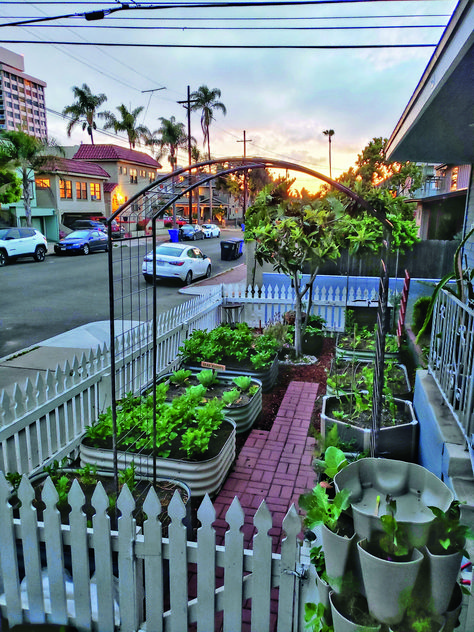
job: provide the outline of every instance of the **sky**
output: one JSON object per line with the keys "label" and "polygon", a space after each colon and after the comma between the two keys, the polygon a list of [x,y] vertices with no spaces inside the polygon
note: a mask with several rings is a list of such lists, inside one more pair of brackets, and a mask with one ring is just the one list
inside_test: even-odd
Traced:
{"label": "sky", "polygon": [[[68,139],[66,132],[67,121],[59,113],[74,101],[72,87],[87,83],[94,94],[105,93],[108,99],[101,108],[116,112],[122,102],[128,109],[145,106],[139,122],[153,131],[160,127],[159,117],[174,117],[187,125],[186,110],[178,102],[202,85],[220,89],[227,116],[218,111],[210,129],[212,158],[243,155],[243,134],[246,130],[246,154],[294,162],[329,176],[328,138],[322,132],[332,128],[332,174],[335,178],[354,164],[358,154],[373,137],[389,137],[415,88],[456,5],[456,0],[337,1],[321,3],[235,7],[215,5],[215,0],[208,2],[185,1],[165,3],[171,8],[149,9],[165,2],[129,2],[137,8],[110,13],[101,20],[87,21],[82,13],[121,7],[119,2],[32,1],[0,1],[0,45],[24,56],[25,72],[48,83],[45,94],[49,135],[63,146],[91,142],[79,124]],[[95,133],[95,142],[129,145],[122,135]],[[321,183],[305,176],[298,176],[294,188],[315,191]],[[191,132],[203,150],[199,112],[191,114]],[[7,25],[21,20],[69,15],[75,16],[14,27]],[[178,153],[178,164],[187,164],[186,152]],[[398,46],[385,48],[352,48],[358,46]],[[421,47],[399,47],[403,44],[430,45]],[[166,156],[160,162],[168,169]]]}

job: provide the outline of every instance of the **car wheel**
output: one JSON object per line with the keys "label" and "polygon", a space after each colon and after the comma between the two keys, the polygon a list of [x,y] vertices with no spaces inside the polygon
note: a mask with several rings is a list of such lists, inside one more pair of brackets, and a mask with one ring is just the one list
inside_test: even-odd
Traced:
{"label": "car wheel", "polygon": [[153,282],[153,277],[149,275],[144,275],[144,280],[145,278],[146,283],[152,284]]}
{"label": "car wheel", "polygon": [[90,249],[88,244],[85,244],[83,247],[83,253],[84,255],[88,255],[90,253]]}
{"label": "car wheel", "polygon": [[104,251],[106,253],[108,252],[109,248],[108,244],[107,246],[106,244]]}
{"label": "car wheel", "polygon": [[2,267],[6,265],[7,263],[7,255],[5,251],[4,250],[0,250],[0,267]]}
{"label": "car wheel", "polygon": [[211,265],[209,265],[206,271],[206,275],[205,276],[206,278],[210,278],[211,274]]}
{"label": "car wheel", "polygon": [[46,253],[46,249],[42,246],[38,246],[35,251],[34,255],[34,259],[38,262],[41,262],[45,260]]}
{"label": "car wheel", "polygon": [[192,283],[193,277],[192,272],[193,271],[189,270],[186,275],[184,283],[184,285],[189,285]]}

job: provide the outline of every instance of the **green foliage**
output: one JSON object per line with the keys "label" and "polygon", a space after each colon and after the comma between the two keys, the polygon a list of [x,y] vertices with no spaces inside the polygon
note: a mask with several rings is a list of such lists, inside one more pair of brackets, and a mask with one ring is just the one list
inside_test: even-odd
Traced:
{"label": "green foliage", "polygon": [[21,180],[13,171],[2,170],[0,165],[0,204],[10,204],[19,201],[22,193]]}
{"label": "green foliage", "polygon": [[321,603],[316,604],[308,601],[305,605],[304,619],[305,621],[305,628],[313,632],[333,632],[333,627],[326,624],[324,617],[326,614],[326,607]]}
{"label": "green foliage", "polygon": [[[185,393],[169,402],[165,401],[169,384],[163,383],[156,388],[156,424],[154,429],[153,395],[138,397],[130,394],[117,405],[117,439],[118,449],[143,450],[150,452],[154,449],[153,442],[153,434],[157,435],[155,445],[157,456],[164,457],[170,456],[171,442],[189,431],[188,436],[192,435],[192,430],[198,428],[202,432],[194,434],[200,437],[198,442],[194,441],[193,446],[203,447],[202,435],[206,432],[209,438],[221,424],[224,418],[223,408],[224,404],[215,398],[205,403],[204,398],[206,388],[201,384],[187,388]],[[110,408],[102,415],[98,423],[91,427],[87,434],[90,440],[112,438],[112,412]],[[186,449],[191,455],[199,448],[188,446],[189,438],[185,441]]]}
{"label": "green foliage", "polygon": [[[420,331],[426,318],[431,302],[431,298],[427,296],[422,296],[417,299],[413,306],[412,323],[412,329],[415,336]],[[429,322],[425,328],[428,334],[431,331],[432,315],[431,316]]]}
{"label": "green foliage", "polygon": [[240,390],[240,391],[244,392],[248,391],[252,383],[252,378],[249,376],[238,376],[234,378],[233,377],[233,382]]}
{"label": "green foliage", "polygon": [[246,323],[239,323],[234,327],[228,324],[223,324],[209,332],[205,330],[194,330],[191,335],[180,348],[180,352],[187,361],[198,362],[206,361],[219,362],[226,358],[242,362],[250,359],[256,369],[264,368],[271,364],[278,348],[278,343],[267,334],[256,335]]}
{"label": "green foliage", "polygon": [[97,481],[97,466],[95,465],[87,464],[82,467],[75,470],[75,474],[80,477],[84,485],[94,485]]}
{"label": "green foliage", "polygon": [[241,396],[241,393],[239,389],[235,388],[231,390],[223,392],[222,395],[222,400],[226,406],[230,406],[238,401]]}
{"label": "green foliage", "polygon": [[5,477],[7,481],[12,487],[12,492],[15,493],[17,492],[22,479],[22,475],[20,473],[16,472],[10,472],[5,475]]}
{"label": "green foliage", "polygon": [[72,484],[72,481],[70,477],[66,475],[62,475],[53,482],[58,493],[58,507],[63,507],[67,506],[68,502],[68,494]]}
{"label": "green foliage", "polygon": [[289,342],[288,337],[289,330],[289,326],[278,320],[277,321],[269,323],[264,327],[263,333],[269,336],[278,342],[279,348],[283,347],[286,342]]}
{"label": "green foliage", "polygon": [[464,549],[466,538],[473,538],[468,526],[461,523],[461,503],[458,501],[453,501],[446,512],[434,506],[429,507],[434,514],[435,518],[431,525],[428,547],[434,553],[440,554],[447,553],[447,554],[462,551],[465,557],[469,557]]}
{"label": "green foliage", "polygon": [[219,383],[219,379],[216,371],[212,369],[203,369],[197,376],[198,382],[207,388],[213,385]]}
{"label": "green foliage", "polygon": [[172,384],[179,386],[186,384],[191,376],[193,371],[184,369],[180,369],[172,373],[169,379]]}
{"label": "green foliage", "polygon": [[387,504],[390,513],[380,517],[380,521],[384,532],[378,539],[378,546],[384,551],[388,557],[400,557],[409,555],[413,547],[410,544],[406,528],[401,524],[398,523],[395,517],[396,509],[396,501],[390,498]]}
{"label": "green foliage", "polygon": [[130,465],[118,474],[120,486],[127,485],[128,489],[133,493],[136,485],[136,467],[133,461]]}
{"label": "green foliage", "polygon": [[329,446],[326,450],[324,454],[324,459],[321,463],[321,467],[323,472],[328,478],[333,479],[337,473],[345,467],[348,463],[343,451],[339,448],[334,446]]}
{"label": "green foliage", "polygon": [[323,487],[319,485],[313,488],[312,492],[300,495],[299,500],[299,507],[307,512],[304,521],[305,526],[311,529],[318,525],[323,524],[332,531],[337,533],[338,527],[338,521],[343,513],[350,505],[349,499],[350,495],[350,491],[346,489],[337,492],[333,500],[330,499],[326,491]]}

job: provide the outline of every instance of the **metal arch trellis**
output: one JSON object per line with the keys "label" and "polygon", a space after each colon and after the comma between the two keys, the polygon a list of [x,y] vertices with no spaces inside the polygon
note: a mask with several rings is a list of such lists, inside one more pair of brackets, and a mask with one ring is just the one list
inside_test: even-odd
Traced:
{"label": "metal arch trellis", "polygon": [[[162,321],[158,324],[157,309],[157,290],[155,282],[150,289],[141,277],[141,265],[144,255],[149,251],[155,251],[157,241],[156,220],[174,203],[197,188],[221,175],[261,168],[278,168],[305,174],[323,181],[348,196],[384,225],[385,233],[385,256],[381,262],[376,350],[376,369],[374,373],[374,388],[371,445],[371,455],[375,456],[377,452],[377,438],[382,405],[384,352],[387,322],[388,282],[388,271],[386,259],[388,255],[392,225],[384,215],[350,189],[320,173],[291,162],[260,157],[244,157],[239,156],[205,161],[178,169],[157,179],[129,199],[108,218],[109,314],[110,318],[111,384],[111,399],[113,434],[113,462],[115,482],[118,490],[117,443],[117,399],[123,398],[127,392],[141,392],[148,387],[156,391],[156,377],[158,364],[157,345],[159,330],[171,326]],[[119,216],[128,221],[129,227],[139,228],[151,222],[151,236],[132,231],[115,248],[112,239],[111,222]],[[151,350],[152,363],[152,382],[148,378],[149,373],[143,363],[123,373],[124,355],[138,355],[138,348],[146,345]],[[217,172],[210,171],[215,165],[228,165],[227,169]],[[156,411],[153,420],[153,443],[155,446]],[[152,477],[156,478],[155,458]],[[201,171],[207,167],[209,172]]]}

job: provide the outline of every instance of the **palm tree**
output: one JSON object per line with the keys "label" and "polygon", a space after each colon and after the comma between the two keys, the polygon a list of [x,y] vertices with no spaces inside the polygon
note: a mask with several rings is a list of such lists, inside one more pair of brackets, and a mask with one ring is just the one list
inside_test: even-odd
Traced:
{"label": "palm tree", "polygon": [[[211,160],[210,145],[210,133],[209,133],[211,122],[215,120],[214,111],[219,110],[226,116],[226,108],[224,104],[218,100],[221,96],[221,90],[217,88],[209,89],[206,85],[202,85],[198,89],[190,95],[191,103],[191,111],[201,110],[201,126],[204,138],[203,143],[204,147],[207,143],[208,156],[208,160]],[[212,181],[209,181],[209,188],[210,218],[212,222]],[[211,166],[209,166],[209,171],[211,174]]]}
{"label": "palm tree", "polygon": [[94,119],[98,109],[107,99],[106,95],[102,93],[98,95],[93,95],[88,85],[84,83],[82,87],[74,86],[72,88],[76,101],[73,104],[65,107],[62,112],[63,116],[69,116],[71,119],[67,127],[67,133],[69,137],[75,124],[82,123],[83,132],[87,128],[87,132],[91,138],[91,143],[94,144],[93,131],[97,129]]}
{"label": "palm tree", "polygon": [[[177,163],[177,154],[179,148],[184,149],[188,148],[188,137],[185,124],[177,121],[175,117],[171,116],[169,120],[161,116],[159,119],[161,123],[160,128],[154,131],[152,135],[153,141],[148,141],[157,144],[160,148],[160,157],[164,154],[168,153],[168,160],[174,173]],[[176,227],[176,207],[173,203],[173,227]],[[172,180],[173,185],[174,187],[174,180]]]}
{"label": "palm tree", "polygon": [[323,130],[323,134],[328,137],[329,145],[329,176],[332,180],[331,160],[331,139],[332,137],[335,133],[333,129]]}
{"label": "palm tree", "polygon": [[[53,165],[58,158],[57,152],[63,153],[62,149],[57,147],[54,141],[48,141],[31,136],[22,131],[17,130],[13,131],[3,131],[0,137],[8,143],[2,144],[0,150],[0,169],[16,169],[21,179],[23,201],[27,226],[31,226],[31,204],[33,191],[32,186],[36,172],[44,171],[47,166]],[[56,148],[56,153],[47,152],[51,148]]]}
{"label": "palm tree", "polygon": [[106,111],[99,113],[98,116],[107,119],[103,129],[108,129],[113,128],[116,134],[119,132],[126,132],[131,150],[135,148],[135,144],[139,144],[141,139],[145,139],[149,137],[150,133],[146,126],[137,124],[137,120],[145,106],[140,106],[130,111],[122,104],[116,108],[119,112],[121,118],[116,117],[113,113]]}

